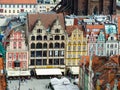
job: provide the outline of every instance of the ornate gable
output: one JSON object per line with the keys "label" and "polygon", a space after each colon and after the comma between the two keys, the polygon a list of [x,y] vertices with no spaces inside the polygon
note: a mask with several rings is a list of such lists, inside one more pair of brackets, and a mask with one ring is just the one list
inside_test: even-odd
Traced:
{"label": "ornate gable", "polygon": [[96,41],[105,41],[105,36],[103,31],[100,31],[100,34],[98,36],[98,40]]}

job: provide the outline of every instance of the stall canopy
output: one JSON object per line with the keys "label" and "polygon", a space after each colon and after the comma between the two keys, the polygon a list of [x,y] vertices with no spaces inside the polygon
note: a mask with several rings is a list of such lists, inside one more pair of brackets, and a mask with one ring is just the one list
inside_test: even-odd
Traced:
{"label": "stall canopy", "polygon": [[79,73],[79,67],[71,67],[72,74],[74,75],[78,75]]}
{"label": "stall canopy", "polygon": [[29,70],[27,71],[7,71],[7,75],[10,76],[30,76],[30,71]]}
{"label": "stall canopy", "polygon": [[36,74],[39,75],[62,75],[61,70],[59,69],[34,69],[36,70]]}

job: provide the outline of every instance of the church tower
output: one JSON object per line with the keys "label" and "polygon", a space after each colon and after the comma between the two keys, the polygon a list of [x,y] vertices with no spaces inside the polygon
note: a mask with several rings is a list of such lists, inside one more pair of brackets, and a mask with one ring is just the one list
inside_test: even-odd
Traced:
{"label": "church tower", "polygon": [[96,15],[100,14],[100,4],[99,0],[88,0],[88,15]]}

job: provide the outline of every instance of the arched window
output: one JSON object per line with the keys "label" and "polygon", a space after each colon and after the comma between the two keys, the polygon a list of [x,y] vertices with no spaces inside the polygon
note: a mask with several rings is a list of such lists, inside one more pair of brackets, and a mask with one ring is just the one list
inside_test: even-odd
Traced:
{"label": "arched window", "polygon": [[61,40],[64,40],[65,39],[64,36],[61,36]]}
{"label": "arched window", "polygon": [[35,36],[31,36],[31,40],[35,40]]}
{"label": "arched window", "polygon": [[59,43],[55,43],[55,48],[60,48],[60,44]]}
{"label": "arched window", "polygon": [[55,40],[59,40],[60,37],[57,35],[55,36]]}
{"label": "arched window", "polygon": [[65,44],[63,43],[61,43],[61,48],[64,48],[65,46]]}
{"label": "arched window", "polygon": [[42,48],[42,43],[37,43],[36,46],[37,50],[38,49]]}
{"label": "arched window", "polygon": [[43,46],[43,48],[47,48],[47,43],[44,43]]}
{"label": "arched window", "polygon": [[44,39],[45,40],[47,40],[47,36],[45,34]]}
{"label": "arched window", "polygon": [[40,34],[38,37],[37,35],[37,40],[42,40],[42,36]]}
{"label": "arched window", "polygon": [[49,46],[49,48],[53,48],[53,43],[50,43]]}
{"label": "arched window", "polygon": [[32,43],[31,45],[31,49],[35,49],[35,43]]}

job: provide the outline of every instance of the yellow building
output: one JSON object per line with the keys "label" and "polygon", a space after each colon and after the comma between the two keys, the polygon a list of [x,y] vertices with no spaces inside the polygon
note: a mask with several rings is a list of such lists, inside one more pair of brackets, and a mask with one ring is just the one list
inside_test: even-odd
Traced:
{"label": "yellow building", "polygon": [[[67,40],[66,41],[66,60],[65,58],[66,62],[66,67],[71,69],[73,74],[78,74],[79,73],[79,69],[78,64],[81,56],[86,55],[87,55],[87,39],[88,38],[84,37],[84,34],[82,30],[81,30],[76,26],[69,26],[68,28],[67,26],[67,31],[69,35],[68,36]],[[72,29],[74,30],[69,30]]]}

